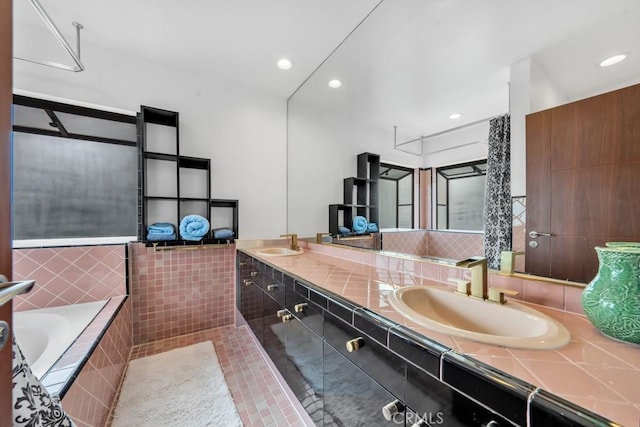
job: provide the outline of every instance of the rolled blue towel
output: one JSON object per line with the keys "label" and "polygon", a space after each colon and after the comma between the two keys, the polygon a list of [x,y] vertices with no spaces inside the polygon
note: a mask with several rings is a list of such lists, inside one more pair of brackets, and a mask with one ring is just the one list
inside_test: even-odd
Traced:
{"label": "rolled blue towel", "polygon": [[159,222],[161,223],[154,223],[148,226],[147,230],[149,234],[175,234],[175,228],[173,224],[169,223],[165,223]]}
{"label": "rolled blue towel", "polygon": [[179,226],[180,236],[185,240],[189,240],[196,241],[200,240],[205,237],[209,230],[210,225],[207,219],[199,215],[189,215],[184,217],[181,221]]}
{"label": "rolled blue towel", "polygon": [[234,237],[234,231],[229,228],[224,227],[226,228],[219,228],[212,230],[213,232],[213,238],[218,239],[229,239]]}
{"label": "rolled blue towel", "polygon": [[367,219],[365,217],[361,216],[357,216],[353,218],[353,222],[352,227],[353,227],[353,231],[357,233],[363,233],[367,231],[368,223]]}
{"label": "rolled blue towel", "polygon": [[367,227],[367,231],[372,232],[379,232],[378,227],[376,223],[369,223]]}
{"label": "rolled blue towel", "polygon": [[348,229],[349,228],[343,226],[339,226],[338,229],[340,234],[344,235],[346,234],[348,234],[352,231]]}

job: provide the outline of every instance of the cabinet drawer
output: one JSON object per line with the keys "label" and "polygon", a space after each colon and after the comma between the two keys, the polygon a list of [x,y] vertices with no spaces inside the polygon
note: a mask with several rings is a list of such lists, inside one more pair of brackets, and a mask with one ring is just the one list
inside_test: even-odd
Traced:
{"label": "cabinet drawer", "polygon": [[[324,320],[324,335],[327,342],[371,377],[401,400],[405,398],[405,378],[406,362],[398,356],[394,354],[367,335],[329,313],[325,313]],[[347,350],[347,342],[353,343],[352,339],[358,339],[359,348],[352,351]]]}
{"label": "cabinet drawer", "polygon": [[278,271],[271,268],[265,274],[262,281],[262,286],[265,293],[273,299],[279,304],[283,306],[285,305],[285,286],[282,279],[282,274]]}
{"label": "cabinet drawer", "polygon": [[348,359],[325,341],[324,346],[324,426],[342,425],[347,426],[405,426],[405,415],[403,411],[395,414],[387,422],[381,409],[397,399],[393,395],[357,367]]}
{"label": "cabinet drawer", "polygon": [[319,336],[323,336],[323,310],[308,298],[308,288],[296,281],[295,280],[293,286],[286,286],[285,304],[286,308],[306,326]]}

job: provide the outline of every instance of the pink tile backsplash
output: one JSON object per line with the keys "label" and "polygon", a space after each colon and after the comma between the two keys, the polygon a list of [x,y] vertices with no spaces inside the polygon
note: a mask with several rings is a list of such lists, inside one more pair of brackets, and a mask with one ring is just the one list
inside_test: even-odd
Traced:
{"label": "pink tile backsplash", "polygon": [[386,232],[382,233],[382,249],[385,251],[396,252],[419,256],[423,256],[427,255],[427,236],[428,232],[425,230],[417,230],[415,231],[393,232]]}
{"label": "pink tile backsplash", "polygon": [[584,313],[581,300],[582,296],[583,288],[570,286],[565,286],[564,301],[564,308],[565,310],[581,314],[585,314]]}
{"label": "pink tile backsplash", "polygon": [[234,323],[235,279],[235,244],[228,247],[208,247],[188,250],[180,249],[157,251],[140,243],[129,243],[132,267],[130,285],[130,290],[133,306],[133,331],[135,344],[144,343],[213,328]]}
{"label": "pink tile backsplash", "polygon": [[546,306],[562,309],[564,308],[564,299],[565,286],[559,286],[555,284],[529,280],[523,280],[523,300]]}
{"label": "pink tile backsplash", "polygon": [[126,295],[126,271],[125,267],[126,249],[125,245],[107,245],[101,246],[52,247],[48,248],[13,249],[13,280],[36,280],[36,284],[30,293],[16,298],[14,302],[14,310],[19,311],[40,308],[103,300],[116,296]]}
{"label": "pink tile backsplash", "polygon": [[480,255],[484,253],[483,244],[483,233],[468,233],[428,230],[428,254],[426,255],[455,259],[463,259],[474,256]]}

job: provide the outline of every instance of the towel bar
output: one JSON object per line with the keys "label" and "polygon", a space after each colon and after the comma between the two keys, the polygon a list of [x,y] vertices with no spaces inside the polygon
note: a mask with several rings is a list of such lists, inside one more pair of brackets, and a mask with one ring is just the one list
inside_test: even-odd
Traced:
{"label": "towel bar", "polygon": [[155,253],[156,252],[171,251],[176,250],[180,251],[199,250],[209,249],[223,247],[229,247],[231,243],[230,244],[230,240],[227,240],[226,243],[215,243],[196,245],[167,246],[162,246],[158,247],[158,242],[152,243]]}

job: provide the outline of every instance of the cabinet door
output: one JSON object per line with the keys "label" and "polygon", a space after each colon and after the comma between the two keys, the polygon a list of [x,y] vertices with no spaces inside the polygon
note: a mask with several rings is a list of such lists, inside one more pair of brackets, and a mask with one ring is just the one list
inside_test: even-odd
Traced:
{"label": "cabinet door", "polygon": [[316,425],[323,426],[323,345],[322,338],[316,335],[299,320],[295,318],[286,324],[286,380],[289,386]]}
{"label": "cabinet door", "polygon": [[286,332],[287,324],[282,321],[282,318],[277,316],[277,312],[285,308],[268,295],[264,295],[263,300],[263,306],[264,310],[263,315],[263,347],[283,377],[286,377],[286,359],[285,352]]}
{"label": "cabinet door", "polygon": [[392,417],[391,422],[385,419],[382,412],[384,406],[396,400],[394,396],[388,392],[325,341],[324,350],[324,425],[363,426],[396,426],[405,424],[404,412],[399,413]]}
{"label": "cabinet door", "polygon": [[239,275],[237,289],[240,296],[239,307],[240,312],[249,325],[260,342],[263,343],[263,292],[253,279],[252,274],[255,270],[251,269]]}

